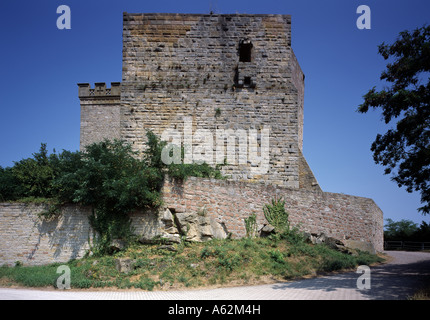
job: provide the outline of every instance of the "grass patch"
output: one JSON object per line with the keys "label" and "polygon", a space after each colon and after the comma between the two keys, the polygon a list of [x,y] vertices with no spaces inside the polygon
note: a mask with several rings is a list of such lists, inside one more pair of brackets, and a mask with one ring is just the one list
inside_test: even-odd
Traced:
{"label": "grass patch", "polygon": [[[175,245],[176,252],[161,249],[156,245],[133,244],[125,251],[109,256],[89,257],[67,263],[71,271],[71,287],[76,289],[95,288],[108,288],[154,290],[163,290],[224,285],[246,285],[301,278],[310,275],[353,268],[359,265],[382,262],[382,258],[361,251],[355,256],[340,253],[324,245],[313,245],[296,238],[273,237],[269,238],[214,240],[203,243],[184,243]],[[56,272],[60,263],[46,266],[32,266],[0,267],[0,280],[3,285],[18,285],[30,287],[55,287],[58,276]],[[134,268],[127,274],[118,272],[115,265],[116,258],[129,258],[134,260]]]}

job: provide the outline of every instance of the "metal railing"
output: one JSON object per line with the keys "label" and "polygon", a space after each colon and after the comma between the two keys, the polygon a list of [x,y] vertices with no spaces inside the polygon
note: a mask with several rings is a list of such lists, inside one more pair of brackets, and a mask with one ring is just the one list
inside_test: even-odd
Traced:
{"label": "metal railing", "polygon": [[384,241],[384,250],[404,250],[417,251],[430,250],[430,242],[423,242],[403,241]]}

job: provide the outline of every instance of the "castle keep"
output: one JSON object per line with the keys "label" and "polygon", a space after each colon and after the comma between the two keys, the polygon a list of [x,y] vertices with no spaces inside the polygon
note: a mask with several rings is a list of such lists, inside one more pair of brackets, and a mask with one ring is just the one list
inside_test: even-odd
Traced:
{"label": "castle keep", "polygon": [[[164,206],[159,213],[138,211],[131,215],[134,229],[142,241],[158,236],[180,242],[180,229],[186,230],[186,239],[192,241],[202,241],[213,238],[242,237],[246,235],[244,219],[255,213],[259,230],[267,223],[263,211],[263,206],[276,197],[283,197],[291,225],[311,233],[324,233],[351,245],[383,251],[383,213],[372,199],[322,191],[302,154],[303,137],[304,75],[291,47],[291,19],[290,15],[198,14],[123,14],[123,46],[122,81],[110,83],[78,84],[81,108],[80,147],[105,139],[119,138],[129,142],[138,153],[144,150],[147,130],[151,130],[164,140],[185,147],[185,161],[205,161],[212,165],[226,161],[223,171],[229,180],[204,179],[191,177],[181,184],[166,179],[162,190]],[[44,210],[44,206],[13,203],[0,203],[0,264],[12,265],[17,261],[30,265],[64,262],[82,257],[89,248],[88,240],[91,230],[88,220],[90,209],[71,205],[63,208],[60,216],[51,221],[41,221],[37,215]]]}
{"label": "castle keep", "polygon": [[[89,83],[78,84],[81,103],[81,146],[107,138],[119,138],[131,143],[135,151],[141,152],[145,146],[146,130],[151,130],[164,140],[185,148],[185,161],[205,161],[212,165],[227,161],[222,170],[229,180],[220,182],[191,179],[180,187],[172,185],[166,180],[163,192],[167,215],[178,214],[187,217],[204,210],[211,219],[211,226],[216,225],[238,237],[245,235],[244,219],[255,212],[260,226],[266,223],[261,208],[273,198],[281,196],[285,199],[291,222],[310,232],[323,232],[341,239],[349,239],[372,243],[377,250],[382,250],[382,212],[371,199],[322,192],[302,153],[303,141],[304,76],[291,45],[291,16],[264,14],[137,14],[123,13],[123,54],[121,83],[111,83],[111,89],[104,83],[96,83],[93,89]],[[151,225],[152,230],[164,225],[161,221]],[[212,233],[208,231],[204,237],[210,238]],[[164,237],[172,236],[161,231]]]}
{"label": "castle keep", "polygon": [[81,146],[105,138],[120,138],[132,143],[135,150],[141,151],[144,146],[146,129],[175,143],[185,146],[194,160],[199,159],[212,164],[227,162],[223,172],[234,180],[262,182],[295,188],[319,188],[302,154],[304,77],[291,46],[291,15],[255,15],[135,14],[124,13],[122,83],[112,83],[109,90],[104,83],[96,83],[93,90],[89,84],[79,84],[79,96],[81,100]]}

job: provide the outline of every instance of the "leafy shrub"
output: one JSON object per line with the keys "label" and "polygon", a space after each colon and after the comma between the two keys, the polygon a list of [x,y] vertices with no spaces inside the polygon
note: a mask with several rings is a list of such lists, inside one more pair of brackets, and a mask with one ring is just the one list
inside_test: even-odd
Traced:
{"label": "leafy shrub", "polygon": [[270,250],[269,253],[271,259],[275,262],[281,264],[285,264],[284,255],[278,250]]}
{"label": "leafy shrub", "polygon": [[300,232],[298,228],[294,227],[289,230],[283,233],[282,236],[291,244],[295,246],[299,246],[304,243],[304,236],[302,232]]}
{"label": "leafy shrub", "polygon": [[23,159],[17,162],[15,162],[13,167],[3,168],[0,167],[0,200],[5,201],[13,201],[24,197],[28,197],[41,198],[39,197],[49,198],[54,195],[54,191],[52,187],[52,182],[58,173],[55,167],[57,156],[56,154],[48,155],[46,144],[42,143],[39,152],[33,154],[33,158]]}
{"label": "leafy shrub", "polygon": [[222,179],[226,178],[221,174],[219,167],[214,168],[205,163],[200,164],[196,163],[188,164],[183,163],[177,164],[172,163],[168,167],[168,175],[174,179],[183,180],[191,176],[198,177],[207,178]]}
{"label": "leafy shrub", "polygon": [[356,266],[356,261],[353,256],[338,252],[328,248],[324,251],[323,260],[319,267],[319,271],[329,272],[344,269],[352,268]]}
{"label": "leafy shrub", "polygon": [[[39,152],[33,154],[33,157],[16,162],[12,168],[0,168],[0,201],[14,201],[22,199],[29,201],[35,201],[48,205],[46,211],[40,215],[45,218],[50,218],[60,211],[61,206],[67,203],[74,203],[93,208],[90,223],[96,235],[93,249],[99,253],[106,253],[110,242],[116,238],[127,240],[131,239],[131,222],[127,214],[138,208],[155,207],[161,205],[161,189],[166,172],[175,179],[183,180],[190,176],[213,178],[223,178],[218,165],[215,169],[205,163],[201,164],[165,164],[162,160],[162,152],[167,143],[148,130],[146,148],[141,159],[130,145],[118,140],[111,141],[106,140],[88,145],[84,151],[55,153],[48,155],[46,144],[42,143]],[[182,156],[181,161],[185,157],[181,149]]]}
{"label": "leafy shrub", "polygon": [[[95,243],[93,250],[97,253],[107,253],[109,245],[114,238],[129,240],[132,234],[131,223],[128,214],[137,208],[158,206],[161,202],[160,190],[163,178],[162,174],[159,170],[149,167],[145,161],[138,159],[137,154],[131,150],[131,146],[118,140],[111,141],[106,140],[89,145],[77,158],[71,155],[60,160],[59,164],[63,169],[63,174],[54,181],[58,191],[58,196],[62,201],[76,203],[93,208],[89,223],[96,232]],[[76,163],[71,165],[70,161]]]}
{"label": "leafy shrub", "polygon": [[130,145],[117,140],[112,141],[104,140],[104,141],[87,146],[84,152],[81,152],[80,163],[77,169],[72,172],[66,172],[55,182],[62,187],[59,191],[59,196],[64,200],[89,206],[102,210],[108,210],[125,214],[136,208],[148,206],[157,206],[160,202],[160,195],[159,191],[163,177],[161,173],[147,166],[145,162],[137,158],[137,154],[133,152]]}
{"label": "leafy shrub", "polygon": [[131,224],[128,214],[137,208],[156,207],[161,204],[161,189],[166,172],[174,178],[182,180],[189,176],[216,178],[223,178],[218,168],[213,168],[206,164],[177,164],[166,165],[162,160],[162,151],[167,142],[162,141],[152,132],[148,130],[146,148],[141,159],[130,145],[118,140],[106,140],[88,145],[85,150],[76,152],[64,151],[59,154],[54,153],[48,156],[46,144],[42,144],[39,152],[33,154],[33,157],[16,162],[12,168],[0,168],[0,201],[12,201],[22,199],[38,199],[47,198],[51,200],[42,202],[48,205],[42,216],[46,218],[51,217],[60,211],[61,206],[66,203],[74,203],[93,208],[90,223],[96,234],[94,248],[97,252],[105,253],[112,239],[119,238],[128,241],[131,237]]}
{"label": "leafy shrub", "polygon": [[0,167],[0,201],[13,201],[20,198],[24,193],[24,191],[18,179],[14,174],[12,168],[8,167],[6,168]]}
{"label": "leafy shrub", "polygon": [[283,232],[289,230],[289,223],[288,219],[289,215],[285,208],[285,202],[282,198],[278,199],[272,199],[271,204],[267,204],[263,207],[263,211],[266,218],[269,223],[279,231]]}
{"label": "leafy shrub", "polygon": [[256,213],[252,214],[247,218],[244,219],[245,223],[246,232],[246,236],[247,238],[251,238],[255,237],[257,233],[257,230]]}
{"label": "leafy shrub", "polygon": [[33,158],[29,158],[16,162],[12,170],[14,176],[20,185],[22,193],[27,196],[40,197],[52,197],[53,195],[52,182],[56,175],[56,171],[53,165],[55,154],[49,157],[46,145],[42,143],[39,152],[33,154]]}

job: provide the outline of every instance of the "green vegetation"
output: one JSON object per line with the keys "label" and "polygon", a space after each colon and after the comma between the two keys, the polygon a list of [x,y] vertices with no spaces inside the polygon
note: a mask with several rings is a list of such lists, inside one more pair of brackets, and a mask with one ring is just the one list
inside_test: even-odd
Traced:
{"label": "green vegetation", "polygon": [[162,160],[162,151],[166,144],[150,131],[147,131],[147,146],[141,158],[133,151],[131,146],[119,140],[111,141],[107,140],[89,145],[81,152],[64,151],[59,154],[54,153],[48,156],[46,144],[42,144],[39,152],[34,154],[32,158],[24,159],[18,162],[11,168],[0,168],[0,201],[21,201],[47,204],[47,209],[42,216],[49,219],[59,212],[62,205],[69,203],[78,204],[92,208],[90,223],[95,233],[92,251],[97,254],[105,254],[109,249],[109,245],[113,239],[121,239],[127,243],[132,240],[131,222],[128,214],[136,209],[148,207],[155,208],[161,204],[161,189],[166,173],[173,178],[183,180],[190,176],[217,178],[222,178],[219,167],[213,168],[206,164],[174,164],[166,165]]}
{"label": "green vegetation", "polygon": [[[359,251],[356,255],[349,255],[334,250],[325,245],[315,245],[305,242],[300,234],[294,231],[287,234],[280,234],[266,238],[250,238],[208,241],[204,243],[184,243],[173,245],[175,251],[161,249],[159,245],[143,245],[135,243],[129,246],[127,250],[110,255],[88,257],[67,263],[71,270],[71,288],[117,288],[124,289],[131,288],[149,290],[161,290],[197,287],[216,285],[234,285],[253,284],[295,279],[332,271],[351,269],[364,264],[369,265],[383,261],[380,257]],[[17,284],[25,286],[55,286],[58,275],[55,270],[60,264],[54,264],[49,266],[33,267],[18,266],[14,267],[0,267],[0,284],[7,285]],[[117,258],[133,258],[133,269],[127,274],[119,272],[114,266]]]}
{"label": "green vegetation", "polygon": [[256,236],[257,232],[257,227],[256,214],[254,213],[249,216],[249,217],[244,219],[246,232],[246,237],[248,238],[252,238]]}
{"label": "green vegetation", "polygon": [[430,242],[430,225],[423,220],[420,226],[412,221],[404,219],[396,222],[388,218],[384,227],[384,241],[405,241]]}
{"label": "green vegetation", "polygon": [[[1,200],[34,202],[46,204],[48,209],[43,218],[50,218],[57,213],[60,206],[66,203],[74,203],[92,207],[90,223],[96,235],[90,255],[82,259],[71,261],[67,264],[71,271],[71,288],[135,288],[147,290],[232,284],[250,284],[291,279],[332,271],[350,269],[362,264],[370,264],[383,261],[377,256],[358,251],[354,256],[334,250],[323,244],[315,245],[306,242],[302,234],[296,228],[291,228],[283,199],[274,199],[263,208],[266,219],[274,226],[276,232],[265,238],[256,237],[256,214],[252,215],[245,220],[248,238],[216,240],[203,243],[189,243],[185,241],[174,245],[142,245],[134,240],[128,213],[137,208],[156,207],[161,204],[160,189],[166,173],[175,179],[183,180],[190,176],[222,178],[219,168],[212,168],[206,164],[197,165],[165,164],[162,160],[162,150],[167,144],[148,131],[147,148],[140,159],[130,146],[120,141],[104,141],[90,145],[82,152],[65,152],[48,155],[45,144],[32,158],[22,160],[10,168],[0,168],[0,196]],[[15,267],[0,267],[0,281],[1,285],[16,284],[33,287],[56,286],[58,264],[44,266],[28,267],[17,261]],[[125,274],[117,270],[118,258],[132,259],[132,269]],[[114,253],[109,251],[109,246],[113,239],[120,239],[129,244],[125,249]],[[199,215],[206,215],[205,208],[201,208]]]}
{"label": "green vegetation", "polygon": [[385,81],[383,90],[377,91],[375,86],[364,95],[364,102],[358,107],[358,112],[367,113],[370,108],[380,110],[385,124],[390,125],[390,129],[384,135],[378,134],[371,146],[375,163],[385,167],[384,174],[391,174],[391,179],[400,187],[405,187],[408,192],[420,191],[422,207],[417,209],[424,214],[430,213],[430,176],[429,172],[430,160],[429,146],[430,142],[430,79],[427,75],[430,71],[430,24],[414,30],[401,32],[395,42],[390,45],[383,43],[377,48],[379,53],[387,62],[386,69],[381,73],[380,80]]}
{"label": "green vegetation", "polygon": [[[220,108],[216,108],[215,111],[215,117],[217,117],[221,116],[221,110]],[[224,88],[225,92],[227,89],[227,84]]]}
{"label": "green vegetation", "polygon": [[272,199],[272,204],[266,204],[263,209],[265,217],[269,223],[279,231],[283,232],[288,231],[290,227],[288,219],[289,215],[285,208],[285,201],[281,198],[279,199]]}

